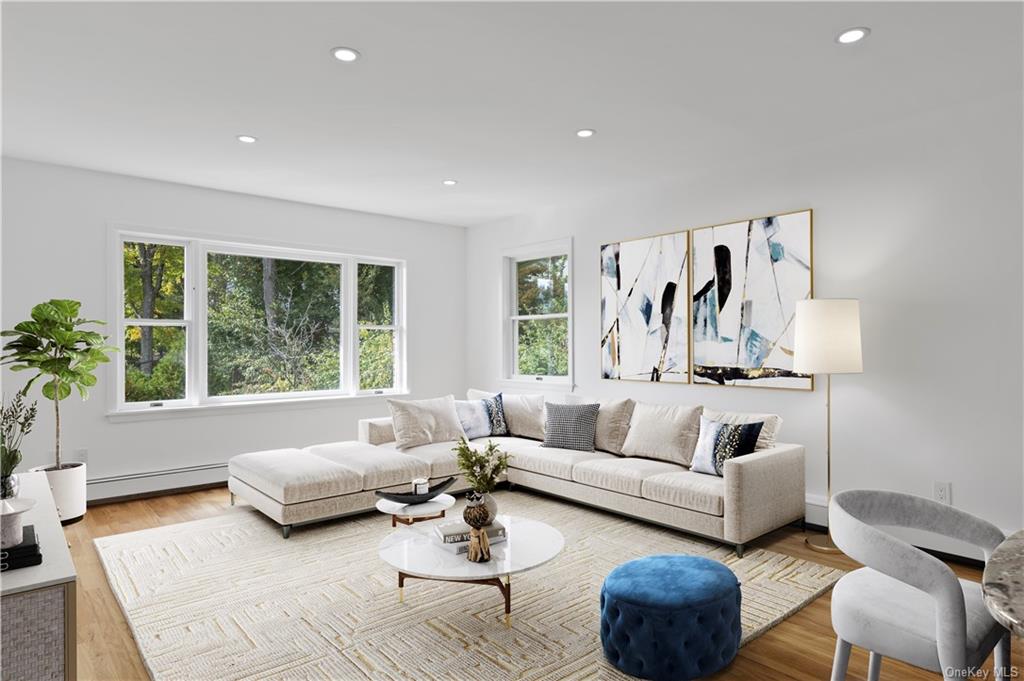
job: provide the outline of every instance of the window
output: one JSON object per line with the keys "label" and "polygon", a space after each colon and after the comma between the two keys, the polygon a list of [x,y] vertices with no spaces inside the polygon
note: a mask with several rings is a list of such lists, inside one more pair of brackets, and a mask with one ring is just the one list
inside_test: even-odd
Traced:
{"label": "window", "polygon": [[259,400],[398,392],[403,388],[402,263],[326,253],[190,239],[176,239],[117,232],[116,244],[120,266],[115,305],[122,310],[117,333],[123,344],[118,373],[118,409],[127,411]]}
{"label": "window", "polygon": [[570,241],[521,250],[506,257],[507,315],[505,351],[506,378],[536,381],[569,381],[571,369],[571,326]]}

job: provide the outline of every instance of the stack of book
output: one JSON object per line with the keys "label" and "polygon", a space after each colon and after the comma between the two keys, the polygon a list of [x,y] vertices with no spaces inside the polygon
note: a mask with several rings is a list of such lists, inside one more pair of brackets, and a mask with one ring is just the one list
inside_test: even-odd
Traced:
{"label": "stack of book", "polygon": [[4,549],[0,549],[0,572],[9,570],[38,565],[42,563],[42,557],[35,534],[33,525],[28,525],[23,528],[23,540],[20,544]]}
{"label": "stack of book", "polygon": [[[435,538],[443,548],[457,554],[464,554],[468,552],[471,526],[461,521],[452,521],[438,524],[434,526]],[[491,546],[506,541],[506,530],[500,522],[494,521],[491,525],[484,528]]]}

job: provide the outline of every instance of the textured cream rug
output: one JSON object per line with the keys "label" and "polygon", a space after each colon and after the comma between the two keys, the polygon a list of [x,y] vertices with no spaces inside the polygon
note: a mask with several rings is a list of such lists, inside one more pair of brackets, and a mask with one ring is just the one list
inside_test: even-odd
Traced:
{"label": "textured cream rug", "polygon": [[765,550],[749,550],[742,560],[729,548],[659,527],[517,490],[495,494],[502,512],[538,518],[562,530],[567,547],[554,561],[513,578],[513,628],[505,628],[501,596],[494,587],[412,580],[406,584],[404,604],[398,602],[396,572],[377,557],[378,542],[391,531],[389,519],[375,513],[297,529],[284,541],[277,526],[246,506],[214,518],[95,539],[95,543],[114,591],[153,679],[208,681],[227,679],[549,679],[575,677],[627,678],[604,661],[599,640],[599,591],[606,573],[627,560],[659,552],[706,555],[727,564],[741,579],[743,643],[758,636],[829,589],[843,572]]}

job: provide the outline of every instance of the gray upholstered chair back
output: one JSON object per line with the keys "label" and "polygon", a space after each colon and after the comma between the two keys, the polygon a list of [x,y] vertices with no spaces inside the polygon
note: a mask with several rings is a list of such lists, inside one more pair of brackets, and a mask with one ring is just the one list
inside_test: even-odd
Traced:
{"label": "gray upholstered chair back", "polygon": [[936,601],[936,638],[939,649],[939,658],[944,668],[961,669],[966,668],[966,615],[963,591],[953,571],[940,560],[875,526],[901,527],[927,531],[970,543],[982,549],[987,561],[992,551],[1005,537],[995,525],[958,509],[924,498],[896,492],[875,490],[847,490],[833,496],[829,508],[829,524],[834,542],[847,555],[868,567],[928,593]]}

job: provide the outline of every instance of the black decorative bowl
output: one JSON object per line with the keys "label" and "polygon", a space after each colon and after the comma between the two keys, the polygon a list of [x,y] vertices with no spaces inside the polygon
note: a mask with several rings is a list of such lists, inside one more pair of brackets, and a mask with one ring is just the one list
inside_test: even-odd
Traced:
{"label": "black decorative bowl", "polygon": [[376,496],[398,503],[407,504],[417,504],[429,501],[442,493],[455,482],[455,477],[450,477],[429,488],[428,492],[424,494],[404,493],[396,493],[381,491],[379,490],[375,492]]}

